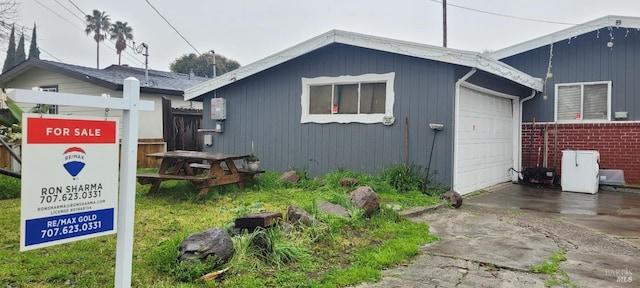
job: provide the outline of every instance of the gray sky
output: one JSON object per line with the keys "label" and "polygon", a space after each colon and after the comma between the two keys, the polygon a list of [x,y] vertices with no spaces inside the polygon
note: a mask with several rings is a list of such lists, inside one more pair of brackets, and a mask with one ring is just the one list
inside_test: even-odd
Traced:
{"label": "gray sky", "polygon": [[[235,0],[231,1],[159,0],[148,0],[201,54],[211,50],[246,65],[330,30],[335,29],[439,46],[442,46],[442,4],[431,0],[325,0],[317,1],[295,0]],[[126,21],[133,29],[136,44],[145,43],[149,45],[149,64],[151,68],[168,71],[169,63],[184,54],[195,52],[153,9],[145,0],[20,0],[21,17],[15,23],[31,28],[36,22],[38,44],[41,49],[41,58],[90,67],[96,66],[96,45],[92,37],[84,33],[83,13],[90,13],[94,9],[107,12],[113,21]],[[565,25],[515,19],[448,6],[448,47],[473,51],[496,50],[569,27]],[[449,4],[511,16],[557,22],[580,24],[607,15],[640,16],[640,1],[636,0],[447,0]],[[118,62],[113,42],[106,41],[100,48],[100,69]],[[122,63],[143,68],[144,57],[128,49],[123,54]],[[5,52],[0,54],[0,60],[4,62]],[[30,29],[24,34],[31,35]]]}

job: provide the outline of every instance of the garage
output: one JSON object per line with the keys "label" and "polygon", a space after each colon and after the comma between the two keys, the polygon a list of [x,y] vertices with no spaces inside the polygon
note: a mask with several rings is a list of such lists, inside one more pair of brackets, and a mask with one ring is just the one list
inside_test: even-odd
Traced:
{"label": "garage", "polygon": [[458,87],[456,103],[456,125],[454,145],[454,190],[461,194],[465,194],[500,183],[510,181],[512,176],[508,169],[517,166],[518,136],[519,103],[517,97],[493,91],[464,82]]}

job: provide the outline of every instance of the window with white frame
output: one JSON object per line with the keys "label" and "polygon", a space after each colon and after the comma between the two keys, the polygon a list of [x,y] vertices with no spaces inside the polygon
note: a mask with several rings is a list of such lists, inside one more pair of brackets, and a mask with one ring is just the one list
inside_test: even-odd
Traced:
{"label": "window with white frame", "polygon": [[344,123],[393,123],[394,85],[395,72],[383,74],[369,74],[354,76],[322,77],[312,78],[302,78],[302,94],[301,98],[302,110],[301,123],[329,123],[333,122]]}
{"label": "window with white frame", "polygon": [[[37,104],[38,109],[40,109],[42,107],[48,106],[48,114],[58,114],[58,107],[59,106],[55,105]],[[43,86],[39,87],[40,91],[47,92],[58,92],[58,86]]]}
{"label": "window with white frame", "polygon": [[561,122],[576,122],[589,121],[593,122],[610,120],[611,80],[604,82],[593,82],[556,84],[556,121]]}

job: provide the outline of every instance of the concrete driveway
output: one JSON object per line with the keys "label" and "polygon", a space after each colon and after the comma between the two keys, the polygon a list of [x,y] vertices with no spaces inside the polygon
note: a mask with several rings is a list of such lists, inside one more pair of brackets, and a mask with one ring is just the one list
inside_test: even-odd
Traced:
{"label": "concrete driveway", "polygon": [[544,287],[552,278],[548,275],[531,272],[531,267],[539,265],[549,258],[554,252],[563,251],[566,258],[560,265],[567,275],[556,275],[557,286],[600,287],[640,287],[640,193],[602,191],[593,195],[524,186],[509,183],[490,188],[488,192],[472,198],[466,199],[461,209],[455,210],[442,207],[437,209],[418,209],[404,212],[411,220],[428,222],[431,232],[439,236],[441,241],[421,246],[421,253],[411,264],[383,271],[383,279],[376,283],[363,284],[357,287]]}

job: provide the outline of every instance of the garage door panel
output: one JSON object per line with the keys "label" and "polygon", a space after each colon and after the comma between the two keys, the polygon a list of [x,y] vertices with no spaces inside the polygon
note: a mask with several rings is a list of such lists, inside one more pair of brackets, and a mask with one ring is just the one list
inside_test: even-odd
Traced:
{"label": "garage door panel", "polygon": [[456,175],[454,187],[459,193],[466,194],[499,183],[509,181],[511,177],[508,171],[513,165],[513,148],[514,138],[513,127],[514,123],[512,99],[499,97],[467,88],[461,87],[459,100],[456,147]]}

